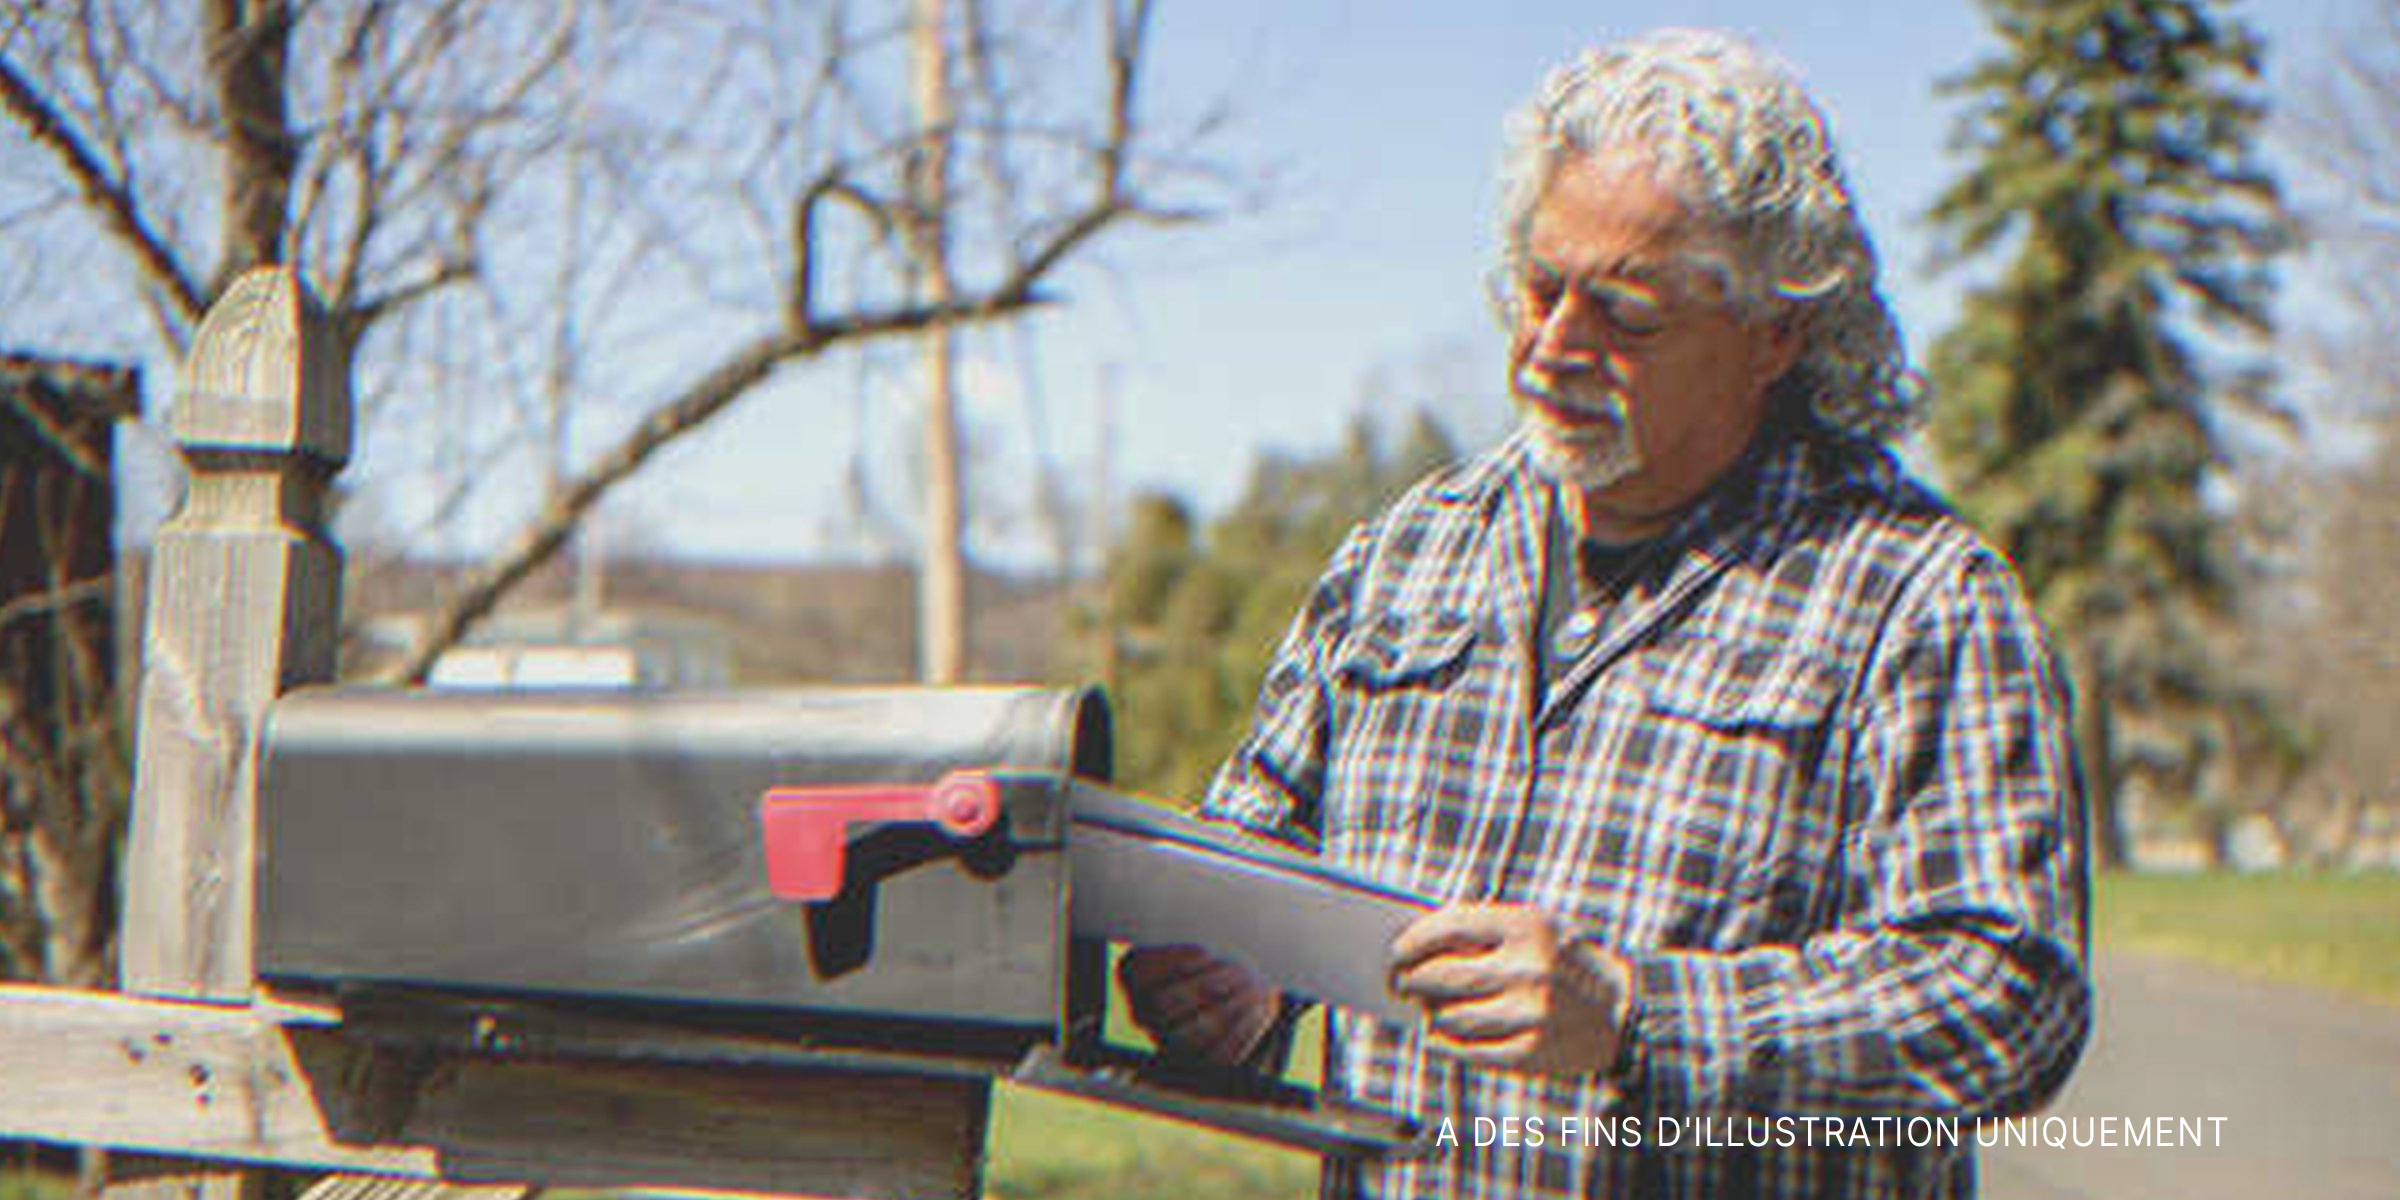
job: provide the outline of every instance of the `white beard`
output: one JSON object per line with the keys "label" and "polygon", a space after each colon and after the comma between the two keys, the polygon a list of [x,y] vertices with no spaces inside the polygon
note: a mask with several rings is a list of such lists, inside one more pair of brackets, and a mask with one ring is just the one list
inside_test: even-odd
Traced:
{"label": "white beard", "polygon": [[1519,399],[1520,418],[1535,469],[1555,484],[1588,493],[1600,491],[1638,470],[1644,461],[1620,393],[1579,376],[1540,387],[1528,372],[1519,374],[1519,390],[1556,397],[1564,406],[1602,419],[1570,426],[1555,422],[1540,405]]}

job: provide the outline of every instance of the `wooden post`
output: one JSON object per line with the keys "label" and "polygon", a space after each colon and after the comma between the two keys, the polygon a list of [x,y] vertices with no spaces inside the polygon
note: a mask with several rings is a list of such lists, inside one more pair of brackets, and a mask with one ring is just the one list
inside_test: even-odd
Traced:
{"label": "wooden post", "polygon": [[[133,993],[247,1004],[253,990],[251,933],[257,733],[268,705],[285,688],[333,678],[338,635],[340,555],[323,530],[328,486],[351,452],[351,408],[346,372],[324,316],[291,269],[266,266],[240,276],[203,318],[182,371],[169,425],[190,470],[187,496],[154,544],[137,720],[136,766],[120,952],[120,986]],[[115,1189],[112,1195],[229,1200],[242,1192],[240,1174],[218,1172]]]}
{"label": "wooden post", "polygon": [[127,861],[121,980],[127,992],[247,1003],[253,987],[250,939],[257,731],[267,707],[283,689],[332,678],[338,636],[340,555],[322,529],[326,491],[350,450],[350,400],[331,335],[304,286],[288,268],[260,268],[239,278],[202,320],[181,375],[170,426],[191,471],[187,497],[154,544],[138,718],[135,788]]}
{"label": "wooden post", "polygon": [[[0,1131],[176,1153],[420,1177],[388,1188],[337,1178],[318,1184],[314,1200],[490,1200],[496,1193],[449,1183],[531,1179],[594,1186],[632,1184],[768,1191],[833,1190],[856,1196],[972,1196],[978,1192],[989,1088],[983,1079],[724,1069],[691,1065],[492,1060],[457,1054],[378,1085],[371,1050],[346,1044],[337,1034],[284,1027],[254,1005],[253,912],[259,731],[271,702],[286,689],[333,678],[338,631],[340,555],[323,528],[328,487],[350,452],[347,370],[321,312],[289,269],[261,268],[241,276],[201,321],[169,425],[191,470],[189,492],[153,547],[120,961],[122,990],[163,1000],[0,994],[0,1076],[28,1081],[22,1096],[0,1086]],[[259,1190],[239,1171],[171,1168],[110,1188],[111,1200],[246,1200]],[[72,1097],[44,1082],[53,1077],[82,1081]]]}

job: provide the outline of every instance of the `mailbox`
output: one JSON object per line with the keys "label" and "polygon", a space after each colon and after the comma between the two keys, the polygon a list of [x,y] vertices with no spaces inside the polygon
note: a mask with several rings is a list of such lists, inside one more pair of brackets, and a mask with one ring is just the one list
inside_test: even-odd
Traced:
{"label": "mailbox", "polygon": [[[336,688],[294,692],[274,704],[262,735],[256,954],[260,978],[282,989],[330,992],[364,1029],[483,1037],[503,1017],[520,1044],[681,1057],[820,1059],[835,1066],[1005,1075],[1335,1153],[1383,1153],[1407,1143],[1412,1131],[1390,1116],[1343,1108],[1278,1084],[1162,1068],[1101,1042],[1108,976],[1105,943],[1075,936],[1072,842],[1121,836],[1125,809],[1103,794],[1109,825],[1080,835],[1070,809],[1111,771],[1108,709],[1097,691],[1014,688],[733,691],[483,692]],[[1304,883],[1346,903],[1363,901],[1296,859]],[[1119,882],[1144,868],[1093,862]]]}

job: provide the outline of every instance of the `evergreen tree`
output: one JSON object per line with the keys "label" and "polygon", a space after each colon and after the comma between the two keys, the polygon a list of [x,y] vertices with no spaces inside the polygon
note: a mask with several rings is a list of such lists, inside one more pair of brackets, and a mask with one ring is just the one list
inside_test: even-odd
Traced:
{"label": "evergreen tree", "polygon": [[1160,495],[1137,499],[1126,534],[1110,555],[1099,617],[1107,647],[1099,670],[1109,687],[1116,716],[1118,776],[1128,786],[1193,803],[1247,729],[1269,658],[1327,561],[1349,531],[1434,467],[1455,457],[1454,445],[1435,423],[1419,413],[1392,446],[1364,418],[1353,423],[1341,447],[1321,457],[1266,456],[1253,467],[1243,496],[1232,509],[1202,530],[1181,501]]}
{"label": "evergreen tree", "polygon": [[2229,403],[2266,407],[2260,373],[2220,369],[2226,354],[2203,356],[2200,335],[2258,338],[2267,333],[2271,259],[2283,231],[2276,187],[2256,156],[2260,41],[2209,0],[1985,0],[2003,49],[1943,88],[1969,101],[1954,142],[1973,162],[1930,213],[1950,265],[2001,258],[1992,281],[1968,294],[1959,323],[1937,342],[1927,364],[1936,396],[1933,449],[1963,508],[2010,554],[2062,644],[2078,684],[2084,753],[2103,860],[2123,861],[2119,782],[2147,776],[2168,795],[2204,794],[2266,707],[2219,658],[2240,575],[2208,485],[2229,460],[2223,423]]}

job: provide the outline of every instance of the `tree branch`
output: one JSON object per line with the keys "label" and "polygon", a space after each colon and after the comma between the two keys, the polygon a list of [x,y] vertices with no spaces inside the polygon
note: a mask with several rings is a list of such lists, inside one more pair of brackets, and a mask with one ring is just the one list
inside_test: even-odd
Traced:
{"label": "tree branch", "polygon": [[961,287],[957,293],[821,314],[817,271],[826,251],[822,214],[826,202],[840,203],[863,215],[879,240],[908,233],[901,201],[879,192],[860,158],[832,163],[801,188],[790,204],[791,257],[779,327],[748,339],[696,376],[573,478],[562,481],[518,534],[441,605],[417,640],[385,676],[391,680],[422,681],[440,656],[497,606],[502,596],[560,552],[580,524],[612,488],[632,477],[662,449],[706,423],[788,364],[812,359],[838,346],[912,334],[934,327],[992,321],[1046,303],[1049,279],[1110,226],[1129,221],[1175,222],[1194,215],[1150,206],[1137,197],[1127,178],[1138,129],[1135,108],[1140,65],[1152,4],[1147,0],[1108,0],[1104,5],[1105,92],[1082,152],[1087,171],[1080,205],[1054,219],[1022,227],[985,287]]}
{"label": "tree branch", "polygon": [[88,208],[110,235],[128,248],[145,275],[167,299],[174,315],[187,327],[199,319],[205,300],[199,284],[144,216],[130,191],[19,71],[15,64],[0,56],[0,102],[38,144],[49,150],[60,162]]}
{"label": "tree branch", "polygon": [[1103,206],[1117,202],[1123,196],[1126,158],[1134,137],[1134,106],[1140,58],[1152,10],[1151,0],[1133,0],[1129,9],[1119,9],[1116,0],[1110,0],[1105,11],[1110,24],[1108,43],[1109,89],[1107,136],[1098,153],[1100,198]]}
{"label": "tree branch", "polygon": [[22,619],[40,616],[53,616],[80,605],[102,602],[112,598],[116,580],[112,574],[91,577],[20,595],[0,605],[0,630]]}
{"label": "tree branch", "polygon": [[795,207],[793,235],[793,267],[787,293],[786,310],[787,326],[798,331],[808,328],[814,320],[817,231],[817,213],[827,198],[841,199],[870,221],[879,240],[889,240],[897,225],[889,205],[842,175],[838,165],[819,176],[804,192]]}
{"label": "tree branch", "polygon": [[355,336],[388,314],[442,288],[473,276],[476,268],[471,255],[453,253],[442,257],[416,278],[395,283],[379,293],[352,302],[341,311],[340,318]]}
{"label": "tree branch", "polygon": [[909,305],[814,321],[757,338],[719,363],[641,423],[589,469],[567,482],[505,550],[474,572],[457,593],[445,603],[402,661],[385,674],[386,682],[423,682],[438,658],[496,606],[502,596],[558,553],[591,508],[666,446],[702,425],[789,363],[815,357],[836,346],[915,333],[937,325],[990,321],[1046,302],[1038,289],[1044,275],[1073,250],[1115,221],[1147,214],[1127,203],[1085,212],[1047,242],[1035,256],[990,290],[940,305]]}

